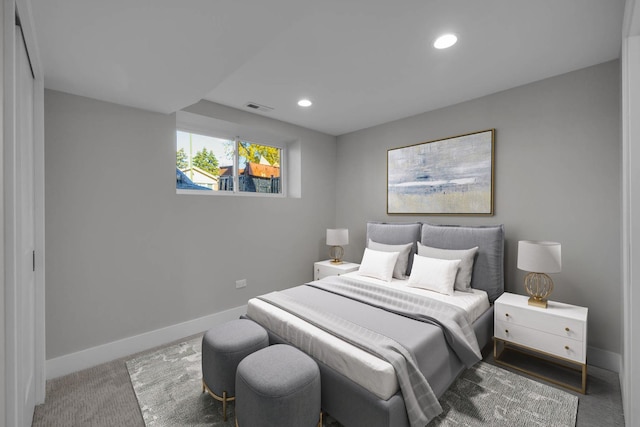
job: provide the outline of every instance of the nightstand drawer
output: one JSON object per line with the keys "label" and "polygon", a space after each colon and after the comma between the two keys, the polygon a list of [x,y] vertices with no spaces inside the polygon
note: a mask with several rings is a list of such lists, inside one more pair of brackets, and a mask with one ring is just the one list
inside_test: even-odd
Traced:
{"label": "nightstand drawer", "polygon": [[323,265],[319,263],[317,263],[315,267],[315,274],[314,279],[317,280],[328,276],[337,275],[339,276],[341,273],[341,271],[337,269],[333,266],[327,265]]}
{"label": "nightstand drawer", "polygon": [[546,313],[545,309],[516,307],[504,304],[495,304],[495,319],[510,325],[519,325],[529,329],[543,332],[580,341],[584,341],[584,322],[574,319],[561,317]]}
{"label": "nightstand drawer", "polygon": [[585,363],[584,344],[581,340],[577,340],[565,337],[554,335],[510,322],[506,321],[496,320],[494,333],[495,337],[507,341],[550,354],[581,363]]}

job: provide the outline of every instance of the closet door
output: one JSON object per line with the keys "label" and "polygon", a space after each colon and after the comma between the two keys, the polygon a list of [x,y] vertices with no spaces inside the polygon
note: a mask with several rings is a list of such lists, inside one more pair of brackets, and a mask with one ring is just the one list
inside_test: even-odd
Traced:
{"label": "closet door", "polygon": [[34,80],[27,52],[20,27],[16,25],[16,63],[16,93],[15,126],[16,132],[14,184],[15,191],[16,259],[15,258],[16,289],[17,351],[17,367],[16,371],[18,390],[17,400],[19,425],[31,426],[35,402],[35,275],[34,271],[35,243],[34,152]]}

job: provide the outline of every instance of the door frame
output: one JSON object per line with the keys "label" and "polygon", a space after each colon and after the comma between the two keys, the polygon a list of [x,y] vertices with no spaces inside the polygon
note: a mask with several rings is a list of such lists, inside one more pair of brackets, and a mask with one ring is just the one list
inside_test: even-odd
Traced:
{"label": "door frame", "polygon": [[34,114],[33,118],[34,132],[34,154],[35,262],[36,268],[35,277],[34,326],[35,324],[34,371],[35,404],[44,403],[46,382],[45,361],[45,260],[44,209],[45,205],[44,188],[44,82],[30,0],[4,0],[2,5],[3,11],[3,61],[2,65],[3,89],[2,99],[3,105],[3,152],[2,173],[3,177],[4,227],[3,245],[4,251],[4,288],[5,342],[4,391],[6,426],[14,426],[23,416],[16,394],[19,389],[17,370],[19,366],[17,340],[19,332],[17,299],[16,264],[15,214],[17,207],[16,196],[15,131],[16,102],[14,90],[16,78],[15,71],[15,17],[19,15],[23,34],[34,76]]}

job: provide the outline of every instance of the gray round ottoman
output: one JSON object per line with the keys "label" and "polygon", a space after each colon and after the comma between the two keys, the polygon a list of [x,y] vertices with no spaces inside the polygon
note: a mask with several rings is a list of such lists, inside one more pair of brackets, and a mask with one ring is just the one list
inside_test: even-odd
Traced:
{"label": "gray round ottoman", "polygon": [[202,388],[203,392],[207,391],[212,397],[223,403],[223,417],[226,422],[227,417],[226,412],[227,402],[233,400],[236,394],[235,383],[236,369],[241,360],[252,353],[268,346],[268,335],[265,329],[253,321],[245,319],[237,319],[215,326],[205,333],[202,343]]}
{"label": "gray round ottoman", "polygon": [[316,362],[307,355],[292,346],[279,344],[258,351],[248,356],[239,363],[236,376],[236,401],[235,405],[236,425],[240,427],[307,427],[322,426],[321,408],[321,389],[320,372]]}

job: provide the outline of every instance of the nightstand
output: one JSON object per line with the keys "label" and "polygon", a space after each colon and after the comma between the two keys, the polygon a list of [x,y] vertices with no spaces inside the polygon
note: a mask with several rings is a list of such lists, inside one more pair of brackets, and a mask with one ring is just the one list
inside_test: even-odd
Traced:
{"label": "nightstand", "polygon": [[[528,305],[528,297],[505,292],[495,301],[494,316],[494,358],[496,363],[510,367],[550,382],[584,394],[586,390],[587,367],[586,362],[587,334],[587,308],[552,301],[548,301],[548,308],[540,308]],[[544,360],[551,361],[566,367],[572,368],[581,373],[581,387],[577,387],[531,371],[506,362],[502,358],[505,349],[512,349],[518,351],[525,350],[525,354],[534,356],[539,354]]]}
{"label": "nightstand", "polygon": [[343,274],[359,270],[359,264],[344,262],[340,264],[332,264],[330,260],[324,260],[326,261],[314,262],[314,280],[318,280],[328,276],[336,275],[339,276]]}

